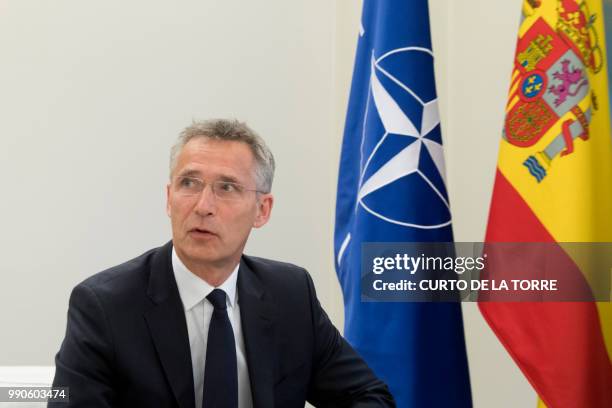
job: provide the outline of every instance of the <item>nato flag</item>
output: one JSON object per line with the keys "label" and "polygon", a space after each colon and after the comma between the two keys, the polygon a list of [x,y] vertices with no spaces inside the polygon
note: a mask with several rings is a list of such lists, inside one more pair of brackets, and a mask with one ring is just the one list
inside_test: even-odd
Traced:
{"label": "nato flag", "polygon": [[363,301],[360,285],[362,244],[369,242],[451,242],[453,238],[445,175],[440,124],[435,86],[427,0],[364,0],[363,11],[341,156],[337,196],[335,236],[335,262],[344,297],[345,309],[345,336],[374,370],[390,387],[399,407],[468,407],[472,405],[460,303],[433,303]]}

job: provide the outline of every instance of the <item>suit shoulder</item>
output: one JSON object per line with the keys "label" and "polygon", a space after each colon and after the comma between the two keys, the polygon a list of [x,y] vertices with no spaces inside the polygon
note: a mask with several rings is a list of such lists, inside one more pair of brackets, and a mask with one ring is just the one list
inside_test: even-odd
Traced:
{"label": "suit shoulder", "polygon": [[146,281],[146,274],[148,273],[150,264],[152,258],[162,247],[158,247],[150,250],[134,258],[122,263],[99,272],[87,278],[81,282],[76,286],[85,286],[97,292],[101,291],[106,292],[114,292],[129,288],[135,285],[140,286]]}
{"label": "suit shoulder", "polygon": [[282,279],[297,279],[295,278],[303,279],[308,273],[305,268],[290,263],[258,257],[243,255],[243,258],[246,264],[255,272],[259,275],[264,275],[264,277],[270,277]]}
{"label": "suit shoulder", "polygon": [[312,280],[309,273],[305,268],[289,263],[263,258],[243,255],[244,262],[266,287],[274,291],[282,291],[286,293],[295,293],[296,290],[301,292],[305,290],[309,293],[312,289]]}

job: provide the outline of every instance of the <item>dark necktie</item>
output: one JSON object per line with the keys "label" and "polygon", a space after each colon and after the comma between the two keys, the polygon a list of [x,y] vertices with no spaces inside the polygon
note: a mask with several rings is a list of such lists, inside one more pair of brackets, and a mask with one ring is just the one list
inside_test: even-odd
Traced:
{"label": "dark necktie", "polygon": [[203,408],[238,408],[237,363],[234,337],[232,327],[227,314],[226,295],[224,291],[219,289],[215,289],[206,297],[214,307],[211,319],[208,334],[203,392]]}

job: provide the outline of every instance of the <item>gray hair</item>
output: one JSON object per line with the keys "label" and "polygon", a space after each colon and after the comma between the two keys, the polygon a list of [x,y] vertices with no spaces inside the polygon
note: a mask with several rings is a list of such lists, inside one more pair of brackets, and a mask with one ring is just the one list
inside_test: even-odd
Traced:
{"label": "gray hair", "polygon": [[275,163],[272,153],[262,138],[253,130],[244,123],[237,120],[223,119],[212,119],[201,121],[195,121],[181,132],[175,144],[172,146],[170,156],[170,175],[175,170],[179,153],[188,142],[195,138],[203,138],[215,140],[232,141],[242,142],[248,145],[256,161],[256,177],[257,189],[262,192],[269,193],[271,189],[274,175]]}

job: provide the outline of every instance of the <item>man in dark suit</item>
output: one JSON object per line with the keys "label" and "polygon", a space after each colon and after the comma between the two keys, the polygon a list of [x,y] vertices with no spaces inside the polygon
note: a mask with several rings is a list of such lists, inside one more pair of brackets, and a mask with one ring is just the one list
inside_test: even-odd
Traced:
{"label": "man in dark suit", "polygon": [[273,157],[263,140],[244,124],[236,121],[214,120],[194,123],[182,133],[171,154],[171,180],[167,187],[167,211],[172,223],[172,241],[123,264],[95,275],[75,287],[70,298],[66,336],[56,357],[56,372],[53,386],[69,386],[70,404],[49,402],[49,406],[74,407],[288,408],[304,406],[306,400],[318,407],[395,407],[386,386],[377,378],[333,326],[319,304],[311,278],[304,269],[288,264],[242,255],[251,228],[263,226],[269,219],[273,202],[270,192],[274,170]]}

